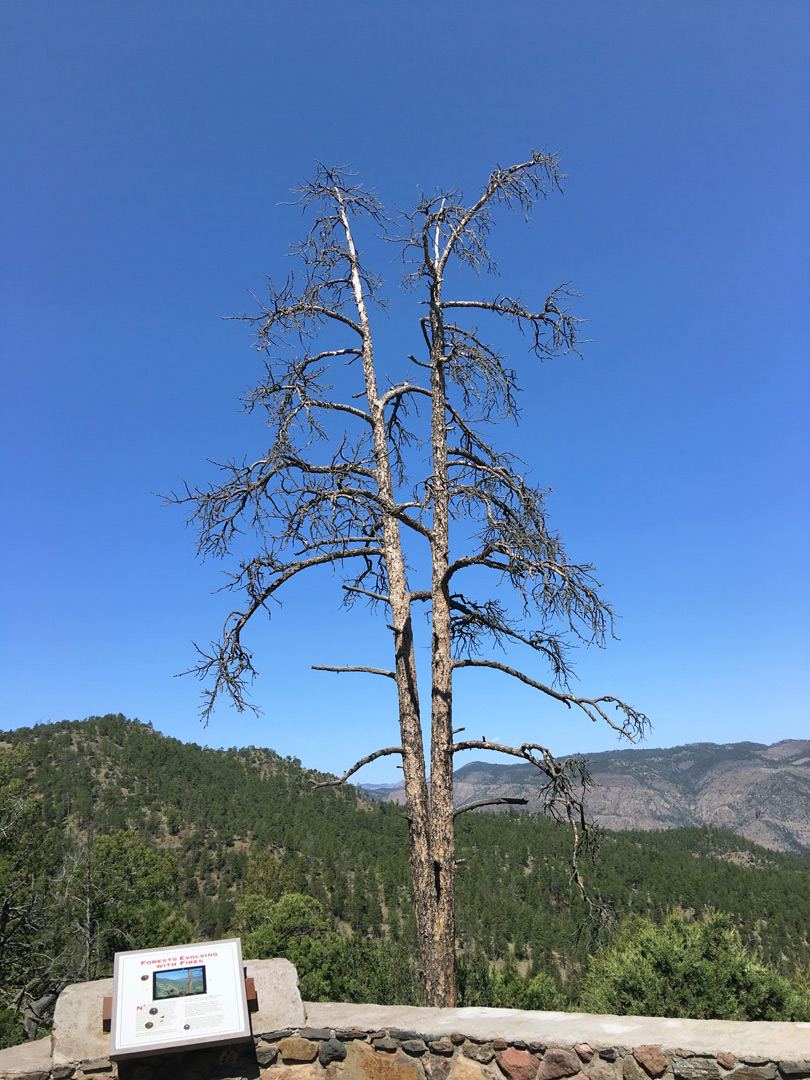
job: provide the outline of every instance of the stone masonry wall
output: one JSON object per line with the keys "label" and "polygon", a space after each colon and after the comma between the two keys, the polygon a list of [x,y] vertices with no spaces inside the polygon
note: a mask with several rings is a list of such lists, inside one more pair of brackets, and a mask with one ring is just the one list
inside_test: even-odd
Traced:
{"label": "stone masonry wall", "polygon": [[769,1060],[759,1055],[737,1056],[727,1051],[708,1055],[666,1050],[662,1045],[642,1044],[629,1050],[616,1047],[596,1049],[585,1041],[568,1048],[548,1046],[544,1042],[480,1038],[455,1032],[447,1036],[390,1028],[373,1031],[310,1029],[266,1033],[257,1040],[256,1056],[263,1069],[262,1080],[563,1080],[727,1080],[804,1080],[810,1076],[810,1061]]}
{"label": "stone masonry wall", "polygon": [[444,1010],[301,1002],[295,970],[286,960],[248,963],[248,973],[256,979],[260,1010],[253,1014],[253,1043],[113,1062],[108,1056],[110,1038],[101,1031],[101,1004],[112,980],[71,987],[59,998],[52,1037],[0,1052],[0,1080],[569,1080],[810,1080],[810,1024],[742,1023],[480,1009]]}
{"label": "stone masonry wall", "polygon": [[253,1046],[200,1050],[137,1061],[115,1063],[106,1058],[47,1068],[2,1073],[4,1080],[179,1080],[568,1080],[754,1080],[809,1080],[810,1060],[775,1060],[748,1054],[741,1058],[730,1052],[698,1055],[687,1050],[666,1050],[662,1045],[644,1044],[628,1049],[603,1047],[597,1050],[585,1041],[568,1048],[547,1046],[543,1043],[479,1038],[454,1032],[449,1036],[390,1028],[370,1031],[302,1028],[265,1032],[255,1037]]}

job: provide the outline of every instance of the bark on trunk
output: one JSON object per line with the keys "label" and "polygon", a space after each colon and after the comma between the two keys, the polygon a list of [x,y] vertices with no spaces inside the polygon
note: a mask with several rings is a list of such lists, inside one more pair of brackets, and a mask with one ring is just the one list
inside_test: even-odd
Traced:
{"label": "bark on trunk", "polygon": [[432,497],[433,501],[431,609],[432,623],[431,672],[432,677],[430,798],[432,879],[430,889],[433,907],[426,975],[423,985],[427,1005],[450,1007],[455,1005],[454,844],[453,796],[451,627],[447,576],[449,561],[449,501],[447,461],[446,398],[444,363],[445,343],[440,303],[441,281],[434,283],[431,299],[431,381],[432,403],[431,437],[432,449]]}
{"label": "bark on trunk", "polygon": [[383,539],[395,649],[395,667],[406,801],[410,822],[410,857],[424,1005],[450,1005],[453,999],[446,987],[453,984],[452,879],[444,895],[441,910],[450,909],[449,984],[447,944],[443,936],[437,945],[438,901],[443,885],[436,870],[431,832],[432,816],[427,784],[411,616],[411,604],[398,520],[393,512],[395,497],[384,408],[379,398],[373,352],[373,345],[355,245],[340,193],[335,191],[348,248],[352,286],[363,340],[362,359],[366,395],[373,433],[377,486],[383,513]]}

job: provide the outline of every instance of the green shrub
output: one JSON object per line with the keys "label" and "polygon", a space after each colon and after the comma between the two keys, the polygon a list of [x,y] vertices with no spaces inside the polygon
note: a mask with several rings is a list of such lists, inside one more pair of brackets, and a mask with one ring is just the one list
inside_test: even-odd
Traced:
{"label": "green shrub", "polygon": [[687,922],[679,911],[670,915],[661,928],[637,915],[627,918],[612,941],[593,958],[583,984],[583,1007],[589,1012],[614,1014],[737,1020],[792,1020],[803,1008],[801,995],[788,980],[766,966],[744,947],[728,915],[714,912],[695,922]]}
{"label": "green shrub", "polygon": [[23,1043],[27,1041],[26,1033],[16,1011],[9,1008],[0,1008],[0,1050]]}

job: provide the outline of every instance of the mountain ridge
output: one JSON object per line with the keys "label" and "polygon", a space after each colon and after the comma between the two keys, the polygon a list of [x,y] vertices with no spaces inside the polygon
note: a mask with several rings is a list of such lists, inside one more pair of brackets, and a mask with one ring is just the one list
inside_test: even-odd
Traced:
{"label": "mountain ridge", "polygon": [[[595,823],[611,830],[656,830],[707,825],[725,828],[774,851],[810,852],[810,740],[788,739],[769,744],[750,742],[728,743],[694,742],[667,749],[638,747],[606,751],[582,757],[588,764],[592,782],[585,799],[586,810]],[[529,811],[542,810],[542,774],[531,764],[472,761],[455,772],[455,793],[457,806],[487,798],[527,798]],[[380,801],[404,802],[403,784],[395,785],[364,785],[362,789]]]}

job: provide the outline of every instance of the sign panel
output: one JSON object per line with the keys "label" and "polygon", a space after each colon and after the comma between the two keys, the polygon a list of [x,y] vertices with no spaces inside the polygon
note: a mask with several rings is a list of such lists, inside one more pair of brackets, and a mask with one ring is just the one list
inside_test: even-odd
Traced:
{"label": "sign panel", "polygon": [[240,939],[227,940],[115,954],[110,1054],[112,1058],[160,1053],[214,1043],[229,1043],[251,1038]]}

